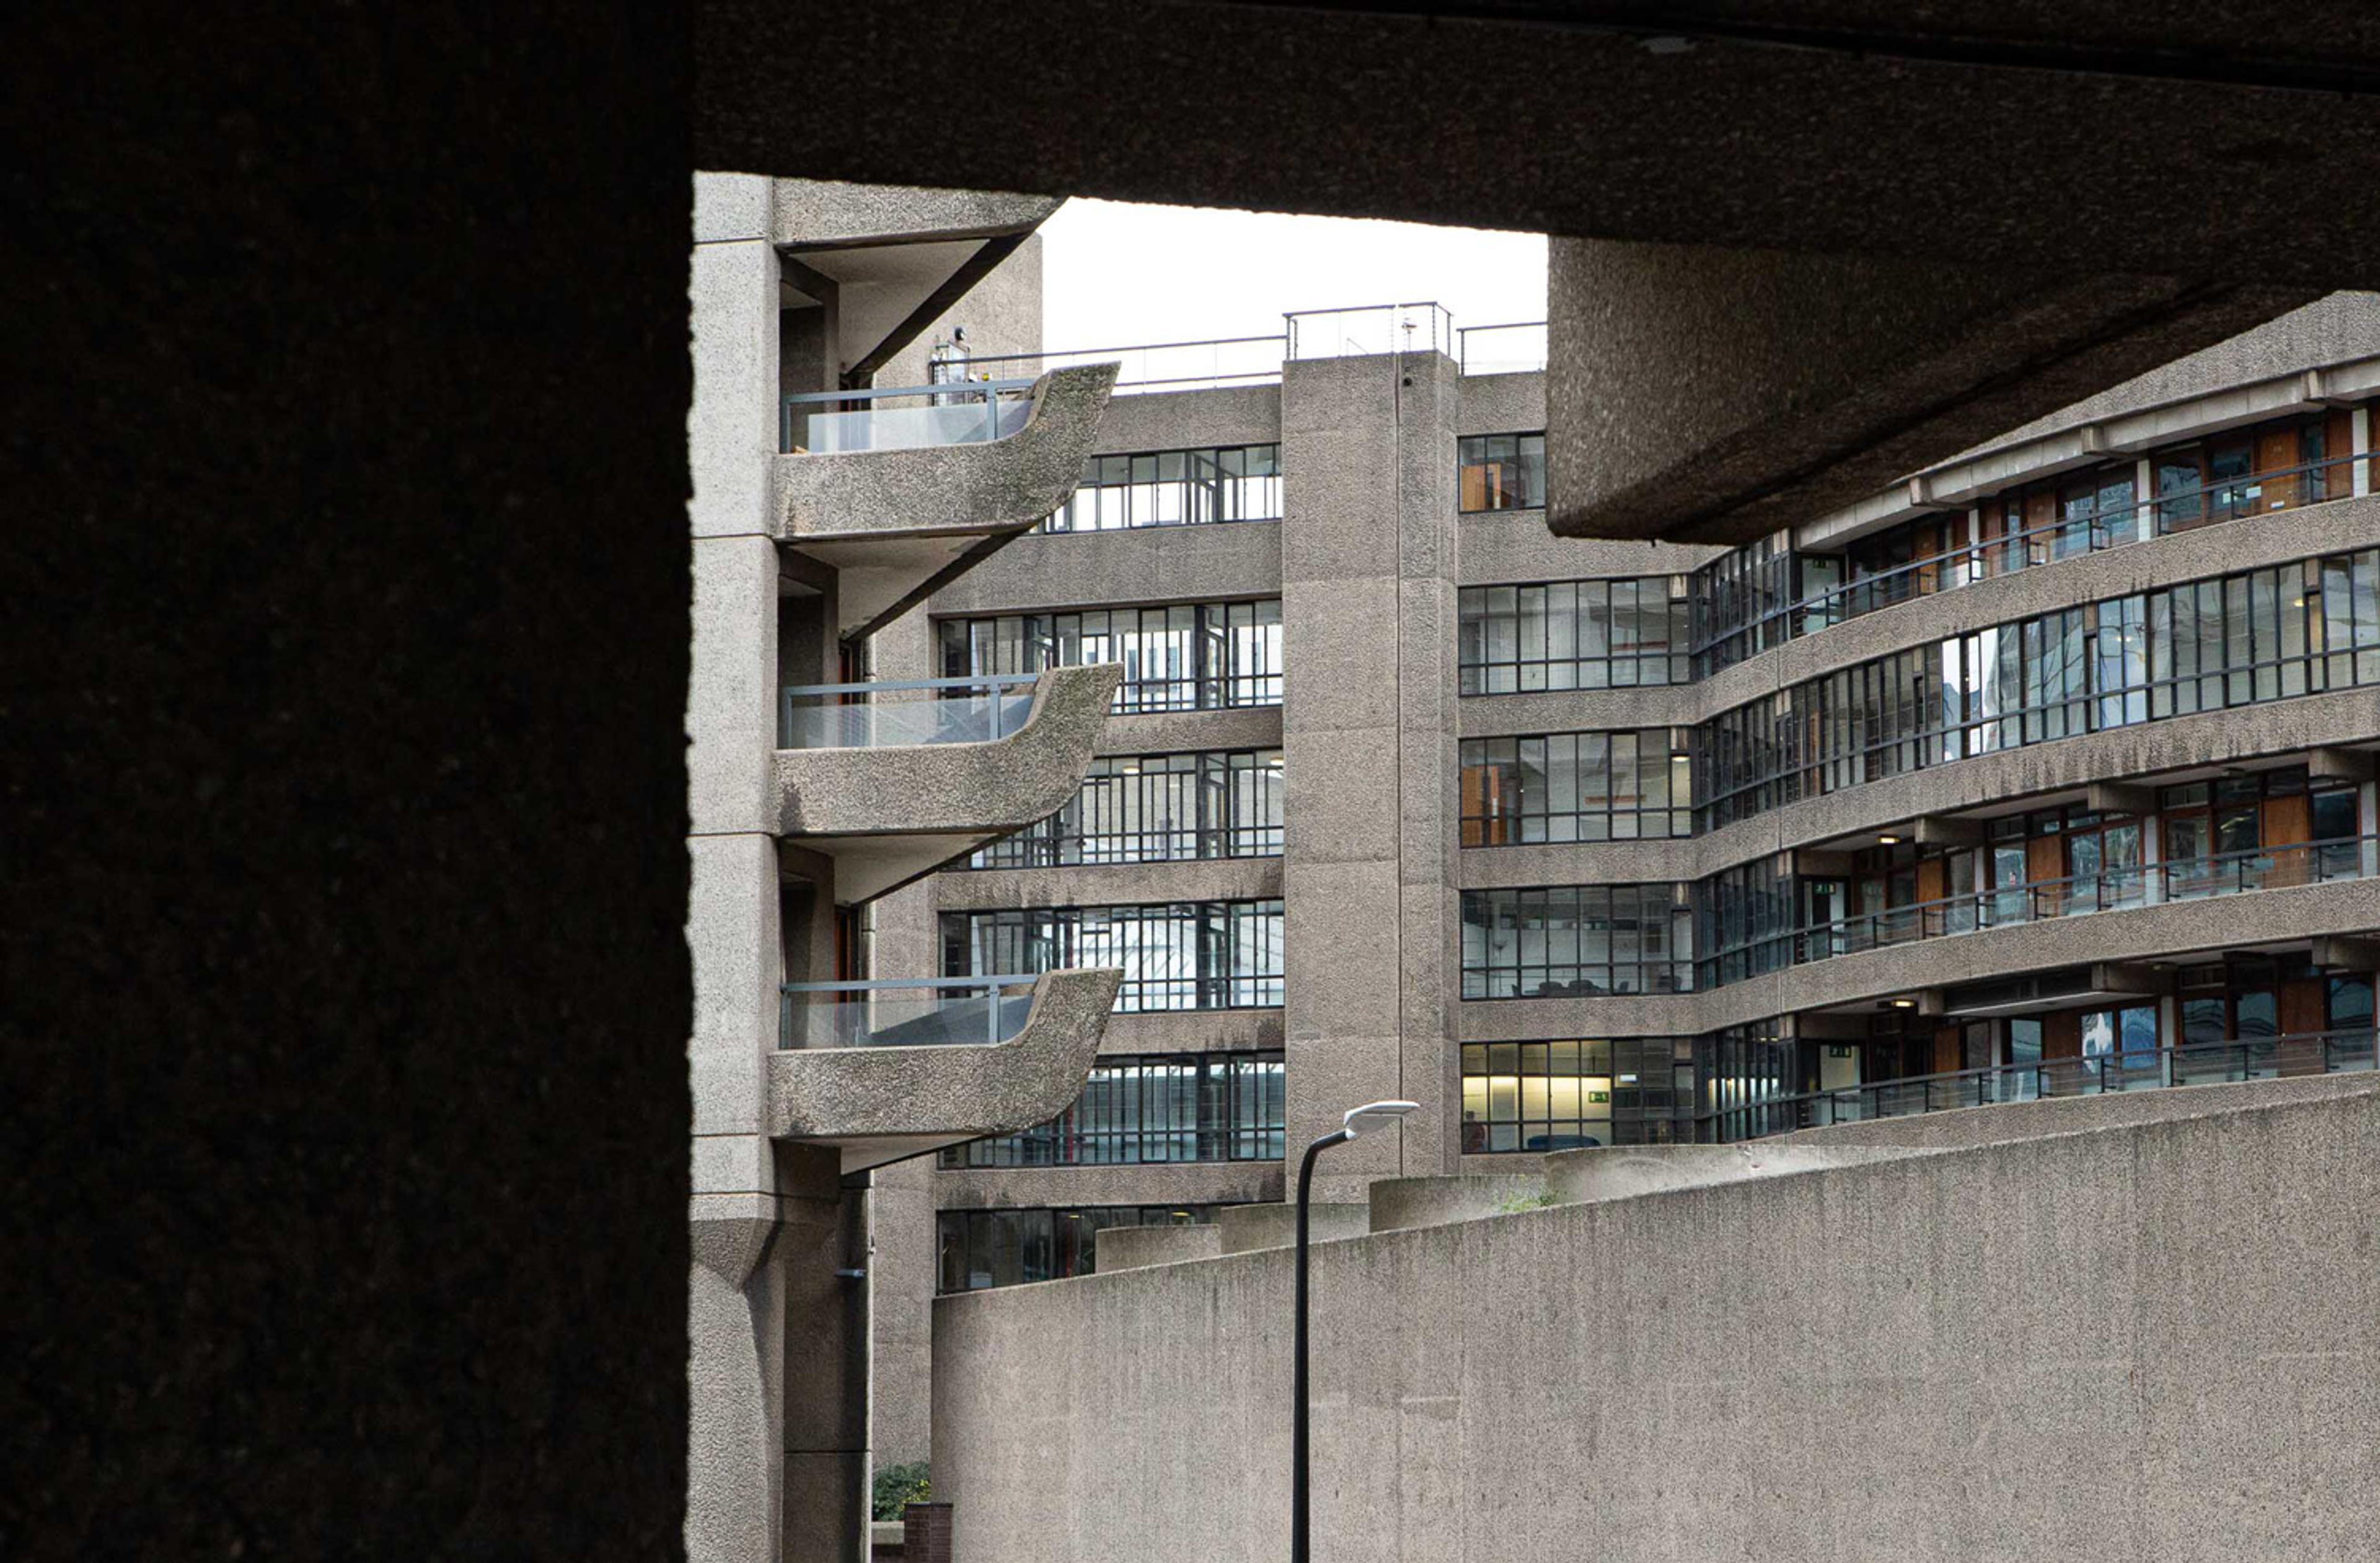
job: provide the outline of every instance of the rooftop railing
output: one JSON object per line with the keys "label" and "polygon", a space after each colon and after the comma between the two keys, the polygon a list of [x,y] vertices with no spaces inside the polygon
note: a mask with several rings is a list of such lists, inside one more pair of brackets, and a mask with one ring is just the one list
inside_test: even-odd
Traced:
{"label": "rooftop railing", "polygon": [[[789,686],[781,689],[778,747],[787,749],[862,748],[990,742],[1009,736],[1025,727],[1031,711],[1036,673]],[[887,693],[907,693],[913,697],[896,700],[876,698]]]}
{"label": "rooftop railing", "polygon": [[[781,403],[780,449],[787,453],[820,454],[935,447],[1000,440],[1019,431],[1030,418],[1033,377],[1024,379],[957,381],[926,386],[872,388],[785,394]],[[886,403],[915,400],[924,405],[892,406]]]}
{"label": "rooftop railing", "polygon": [[1478,375],[1541,371],[1548,367],[1549,351],[1547,321],[1524,321],[1457,328],[1456,360],[1463,375]]}
{"label": "rooftop railing", "polygon": [[1026,975],[781,984],[780,1049],[994,1045],[1012,1039],[1021,1031],[1030,1011],[1035,976]]}
{"label": "rooftop railing", "polygon": [[1296,311],[1285,313],[1287,358],[1300,360],[1433,350],[1453,357],[1459,351],[1451,312],[1437,302],[1418,302]]}
{"label": "rooftop railing", "polygon": [[1277,383],[1284,353],[1284,335],[1277,334],[1142,345],[1096,349],[972,357],[965,366],[969,371],[1031,376],[1082,364],[1113,362],[1119,366],[1116,394],[1142,393],[1160,390]]}
{"label": "rooftop railing", "polygon": [[1704,957],[1700,965],[1727,980],[1840,956],[1997,927],[2259,891],[2380,876],[2380,836],[2363,835],[2163,862],[1996,889],[1867,913],[1732,944]]}
{"label": "rooftop railing", "polygon": [[2130,1050],[2119,1047],[2093,1056],[2027,1061],[1780,1097],[1724,1108],[1701,1116],[1702,1138],[1729,1141],[1967,1108],[2144,1089],[2337,1072],[2369,1072],[2380,1065],[2380,1046],[2371,1026]]}

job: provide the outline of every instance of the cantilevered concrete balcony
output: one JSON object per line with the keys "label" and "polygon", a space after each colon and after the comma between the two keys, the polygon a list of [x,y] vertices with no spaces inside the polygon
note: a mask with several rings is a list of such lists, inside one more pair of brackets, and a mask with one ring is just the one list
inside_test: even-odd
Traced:
{"label": "cantilevered concrete balcony", "polygon": [[[840,1146],[846,1173],[881,1165],[978,1136],[1019,1131],[1051,1118],[1075,1101],[1094,1061],[1123,973],[1104,968],[1053,971],[1029,979],[958,979],[952,983],[880,984],[868,995],[834,995],[844,1002],[801,1003],[826,994],[789,991],[783,1047],[769,1059],[766,1130],[774,1138]],[[953,1002],[904,999],[904,991],[948,989],[964,984],[976,992]],[[1015,990],[1029,980],[1029,997]]]}
{"label": "cantilevered concrete balcony", "polygon": [[974,699],[919,698],[866,705],[801,706],[790,697],[872,689],[867,685],[820,686],[819,691],[791,690],[774,759],[775,833],[835,860],[834,900],[847,905],[871,900],[1057,811],[1077,790],[1095,752],[1123,670],[1111,664],[1048,670],[1031,680],[942,681],[871,687],[924,696],[955,693],[942,685],[984,684]]}
{"label": "cantilevered concrete balcony", "polygon": [[[978,397],[962,404],[831,416],[858,420],[847,427],[820,420],[820,432],[862,448],[791,452],[776,457],[772,482],[777,537],[789,549],[835,571],[836,633],[845,639],[874,631],[1063,504],[1077,485],[1118,374],[1115,364],[1099,364],[1050,370],[1016,401],[1002,402],[995,387],[933,388],[932,394]],[[795,426],[789,411],[786,445],[808,439],[808,422]]]}

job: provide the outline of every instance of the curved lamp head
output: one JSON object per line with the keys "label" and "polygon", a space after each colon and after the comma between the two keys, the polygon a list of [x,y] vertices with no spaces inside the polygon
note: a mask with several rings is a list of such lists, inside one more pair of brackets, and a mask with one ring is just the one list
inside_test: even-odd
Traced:
{"label": "curved lamp head", "polygon": [[1390,1100],[1371,1103],[1348,1110],[1342,1120],[1344,1132],[1351,1139],[1357,1133],[1360,1121],[1367,1119],[1387,1121],[1398,1120],[1417,1109],[1418,1104],[1410,1101]]}

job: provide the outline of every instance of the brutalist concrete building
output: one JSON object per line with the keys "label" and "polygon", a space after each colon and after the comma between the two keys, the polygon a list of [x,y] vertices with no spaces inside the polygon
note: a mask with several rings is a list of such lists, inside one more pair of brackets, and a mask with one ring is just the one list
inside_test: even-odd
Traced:
{"label": "brutalist concrete building", "polygon": [[929,392],[928,328],[965,299],[986,343],[1035,346],[1040,320],[1036,226],[1057,203],[1049,200],[700,176],[692,263],[694,641],[688,707],[690,904],[686,930],[694,968],[688,1553],[697,1558],[861,1557],[867,1544],[871,1289],[868,1179],[876,1167],[1045,1120],[1076,1097],[1096,1054],[1119,977],[1096,961],[944,980],[868,981],[858,942],[862,908],[892,890],[1059,808],[1075,794],[1099,745],[1119,672],[1097,658],[1021,677],[856,688],[846,676],[868,637],[1064,501],[1094,444],[1115,373],[1107,366],[1061,370],[1018,383]]}
{"label": "brutalist concrete building", "polygon": [[[1949,1108],[2372,1068],[2380,932],[2380,512],[2372,418],[2380,391],[2380,299],[2336,294],[1833,508],[1790,514],[1735,545],[1561,538],[1548,530],[1543,331],[1460,328],[1431,305],[1292,316],[1279,344],[1124,354],[1123,382],[1062,504],[875,644],[878,679],[980,678],[1120,662],[1123,678],[1081,787],[1053,814],[872,906],[872,946],[885,975],[987,976],[1095,964],[1124,974],[1089,1084],[1061,1114],[895,1169],[880,1181],[877,1456],[926,1455],[928,1296],[1087,1274],[1116,1228],[1212,1223],[1283,1198],[1283,1159],[1368,1098],[1422,1103],[1400,1134],[1364,1138],[1327,1161],[1324,1197],[1355,1208],[1374,1180],[1462,1173],[1537,1175],[1548,1154],[1611,1145],[1730,1142]],[[1066,360],[1025,353],[975,365],[1014,379]]]}

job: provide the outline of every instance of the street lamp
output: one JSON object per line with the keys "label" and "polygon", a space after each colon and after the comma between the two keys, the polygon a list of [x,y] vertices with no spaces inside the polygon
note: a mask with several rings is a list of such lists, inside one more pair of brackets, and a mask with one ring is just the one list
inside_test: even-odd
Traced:
{"label": "street lamp", "polygon": [[1315,1161],[1321,1151],[1356,1137],[1358,1121],[1368,1119],[1394,1121],[1416,1109],[1417,1103],[1391,1099],[1353,1109],[1343,1115],[1342,1129],[1314,1140],[1304,1153],[1297,1183],[1296,1214],[1293,1398],[1293,1401],[1291,1563],[1308,1563],[1310,1553],[1309,1438],[1308,1428],[1308,1288],[1310,1193]]}

